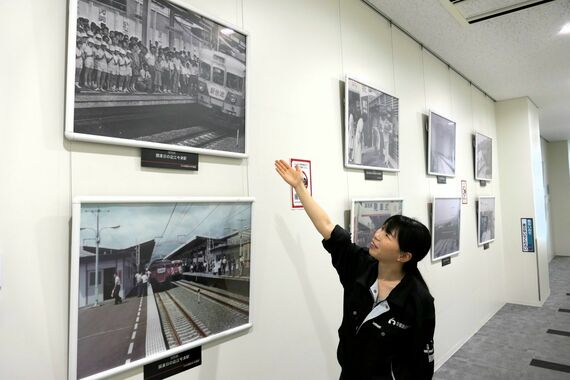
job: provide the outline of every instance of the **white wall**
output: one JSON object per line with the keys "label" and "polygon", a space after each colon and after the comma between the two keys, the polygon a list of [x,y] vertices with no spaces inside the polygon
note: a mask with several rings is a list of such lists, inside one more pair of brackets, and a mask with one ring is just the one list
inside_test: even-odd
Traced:
{"label": "white wall", "polygon": [[[499,163],[501,176],[500,187],[503,211],[504,256],[507,263],[505,267],[507,300],[511,302],[538,306],[542,304],[549,294],[548,264],[546,238],[546,214],[545,210],[541,152],[537,108],[526,98],[519,98],[496,103],[497,133],[497,141],[500,154]],[[521,243],[520,218],[533,218],[535,235],[535,252],[522,252]]]}
{"label": "white wall", "polygon": [[570,202],[567,195],[570,194],[570,177],[569,159],[570,150],[568,141],[556,141],[548,144],[548,170],[549,174],[551,214],[553,243],[553,250],[555,255],[570,256],[570,236],[568,233],[568,227],[570,224]]}
{"label": "white wall", "polygon": [[547,257],[549,264],[554,256],[553,239],[553,233],[551,209],[551,198],[549,190],[550,186],[550,164],[549,155],[550,143],[545,139],[541,137],[541,150],[543,173],[544,205],[545,203],[545,218],[547,226],[546,231],[546,241]]}
{"label": "white wall", "polygon": [[[66,1],[25,0],[1,3],[0,33],[8,37],[18,30],[18,38],[4,38],[3,49],[20,57],[18,64],[0,59],[4,88],[1,104],[1,136],[6,157],[0,165],[2,215],[0,222],[0,253],[3,257],[4,286],[0,292],[1,379],[63,379],[67,373],[67,349],[70,199],[77,195],[250,195],[256,198],[253,241],[252,310],[253,328],[246,334],[203,349],[203,365],[173,379],[332,379],[340,373],[335,354],[343,293],[316,232],[302,211],[290,211],[289,190],[273,170],[273,159],[294,157],[313,160],[314,196],[340,225],[353,197],[404,197],[405,213],[429,225],[428,204],[433,196],[460,195],[460,180],[468,180],[468,204],[462,206],[461,251],[445,268],[426,259],[419,265],[437,302],[436,365],[440,365],[503,305],[506,298],[503,247],[507,245],[502,228],[503,196],[500,191],[498,144],[493,144],[493,180],[484,188],[474,180],[471,135],[477,130],[497,140],[498,131],[493,102],[365,5],[357,1],[292,0],[286,1],[245,0],[227,1],[192,0],[183,2],[243,28],[250,34],[248,71],[249,111],[248,117],[249,159],[241,160],[201,156],[199,173],[186,173],[140,168],[138,149],[67,141],[63,139]],[[364,181],[362,171],[342,168],[342,79],[348,73],[400,98],[400,173],[385,173],[384,182]],[[431,108],[457,121],[457,176],[442,185],[426,173],[424,115]],[[479,195],[497,196],[496,239],[487,251],[476,245],[476,200]],[[142,368],[116,378],[142,379]],[[23,28],[22,14],[28,19]]]}

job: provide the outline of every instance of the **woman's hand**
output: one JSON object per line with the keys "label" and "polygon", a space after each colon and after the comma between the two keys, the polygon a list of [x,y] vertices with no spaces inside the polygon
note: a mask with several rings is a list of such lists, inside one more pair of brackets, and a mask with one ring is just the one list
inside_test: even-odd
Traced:
{"label": "woman's hand", "polygon": [[305,211],[315,227],[325,240],[329,239],[334,228],[334,225],[327,214],[312,197],[305,185],[304,181],[305,177],[298,165],[293,169],[285,160],[275,160],[275,168],[278,173],[283,179],[287,183],[294,188],[302,204]]}
{"label": "woman's hand", "polygon": [[275,160],[275,168],[278,173],[283,179],[287,183],[294,188],[297,188],[300,184],[300,186],[304,186],[303,181],[303,174],[298,165],[294,170],[285,160]]}

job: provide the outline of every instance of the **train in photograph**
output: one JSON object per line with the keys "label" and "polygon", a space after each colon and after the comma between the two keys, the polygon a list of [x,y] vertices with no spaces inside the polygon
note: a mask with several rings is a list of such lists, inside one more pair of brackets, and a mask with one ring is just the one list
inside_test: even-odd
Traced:
{"label": "train in photograph", "polygon": [[182,261],[180,260],[159,259],[154,261],[149,265],[148,270],[150,272],[150,276],[149,280],[152,286],[154,291],[158,291],[170,287],[171,281],[176,281],[182,279]]}
{"label": "train in photograph", "polygon": [[239,119],[241,124],[243,122],[245,107],[245,64],[237,59],[221,52],[204,49],[200,52],[199,77],[199,82],[198,87],[199,93],[198,100],[199,104],[208,108],[222,116]]}

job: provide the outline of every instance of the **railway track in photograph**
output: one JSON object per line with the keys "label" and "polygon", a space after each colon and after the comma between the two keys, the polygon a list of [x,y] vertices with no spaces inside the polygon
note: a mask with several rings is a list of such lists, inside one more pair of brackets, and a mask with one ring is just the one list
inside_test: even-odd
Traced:
{"label": "railway track in photograph", "polygon": [[155,298],[157,302],[158,309],[161,316],[162,328],[168,344],[170,348],[178,346],[209,335],[211,334],[208,328],[200,321],[196,318],[182,305],[171,295],[167,292],[155,293]]}
{"label": "railway track in photograph", "polygon": [[149,141],[175,145],[187,146],[210,149],[211,148],[224,143],[224,140],[229,140],[230,144],[235,144],[235,137],[232,133],[231,137],[226,130],[214,131],[209,128],[198,126],[194,126],[176,130],[162,132],[151,135],[137,138],[138,140],[145,141]]}
{"label": "railway track in photograph", "polygon": [[175,284],[192,292],[197,295],[199,294],[201,297],[205,297],[224,306],[244,315],[249,315],[249,309],[248,298],[224,290],[206,286],[198,283],[185,280],[174,281]]}
{"label": "railway track in photograph", "polygon": [[154,293],[159,312],[164,336],[168,347],[176,347],[201,338],[242,325],[248,322],[249,314],[248,298],[225,290],[211,287],[185,280],[171,282],[175,287],[171,289]]}

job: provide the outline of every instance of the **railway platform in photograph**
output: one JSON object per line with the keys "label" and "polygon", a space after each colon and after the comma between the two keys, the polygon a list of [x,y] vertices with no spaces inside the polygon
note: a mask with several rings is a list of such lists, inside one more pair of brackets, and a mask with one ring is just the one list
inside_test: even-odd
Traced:
{"label": "railway platform in photograph", "polygon": [[87,90],[75,95],[75,108],[80,109],[89,108],[142,106],[181,104],[194,104],[198,102],[198,97],[194,94],[189,95],[185,94],[171,94],[138,92],[132,93],[110,92],[99,92],[91,90]]}
{"label": "railway platform in photograph", "polygon": [[132,297],[124,299],[122,303],[115,305],[113,299],[104,301],[98,306],[85,307],[78,311],[78,330],[81,334],[78,338],[77,346],[78,368],[78,377],[83,377],[125,364],[144,357],[146,352],[147,318],[147,296],[143,297]]}
{"label": "railway platform in photograph", "polygon": [[244,296],[249,297],[249,288],[250,276],[243,276],[221,275],[204,272],[185,272],[182,274],[184,279],[190,281],[228,291],[232,293]]}

